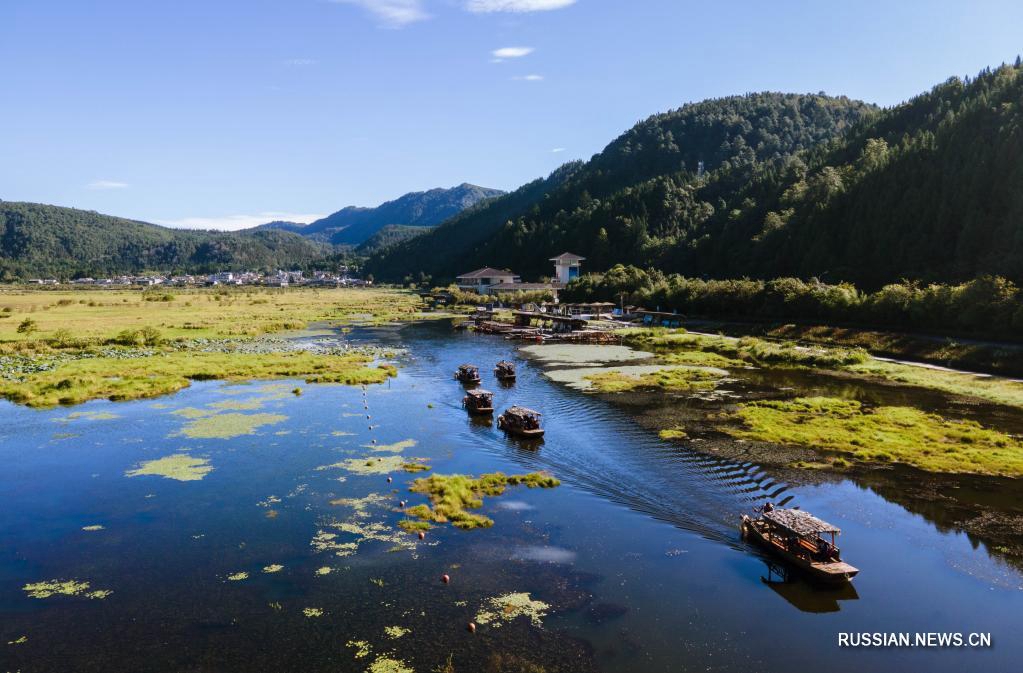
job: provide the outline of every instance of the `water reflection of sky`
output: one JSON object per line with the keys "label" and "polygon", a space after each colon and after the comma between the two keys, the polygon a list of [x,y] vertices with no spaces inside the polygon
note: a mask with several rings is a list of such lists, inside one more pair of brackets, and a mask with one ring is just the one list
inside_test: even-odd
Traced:
{"label": "water reflection of sky", "polygon": [[[100,402],[47,412],[3,405],[0,540],[0,660],[9,670],[251,670],[255,660],[268,670],[363,670],[385,653],[425,672],[453,657],[457,670],[484,670],[498,651],[505,666],[524,660],[569,670],[674,671],[692,668],[774,670],[828,661],[829,670],[1007,669],[1023,651],[1010,631],[1023,606],[1020,576],[959,535],[939,533],[929,521],[852,483],[788,489],[796,503],[843,527],[843,554],[862,570],[852,595],[834,596],[802,585],[766,586],[767,566],[738,539],[737,514],[775,484],[754,467],[704,459],[663,443],[601,401],[551,384],[503,339],[451,335],[445,328],[418,326],[400,330],[371,330],[367,337],[405,344],[413,350],[396,381],[367,389],[301,385],[302,396],[268,393],[265,384],[199,383],[173,397],[119,404]],[[329,501],[375,494],[402,499],[413,475],[363,476],[318,467],[375,454],[367,447],[411,439],[418,441],[404,455],[425,458],[441,473],[549,469],[565,482],[553,492],[519,488],[484,503],[495,527],[470,533],[442,527],[405,547],[381,540],[362,541],[355,555],[340,558],[309,546],[316,533],[353,514]],[[499,410],[520,402],[544,412],[548,434],[539,448],[508,442],[493,425],[469,422],[459,404],[462,392],[450,373],[465,360],[479,364]],[[839,650],[838,631],[992,631],[997,646],[991,651],[917,651]],[[179,434],[190,421],[173,411],[261,398],[260,408],[219,411],[288,417],[232,439],[199,439]],[[468,635],[464,626],[489,597],[520,591],[552,606],[542,631],[523,619]],[[180,453],[207,459],[214,470],[199,482],[123,476],[142,462]],[[76,578],[115,592],[103,600],[62,597],[31,599],[20,589],[26,582]],[[502,357],[521,361],[519,379],[513,387],[495,387],[489,369]],[[368,519],[391,529],[402,516],[388,505],[367,507]],[[366,641],[374,654],[359,660],[348,641]],[[388,625],[411,630],[397,639],[386,634]],[[323,617],[306,617],[305,608],[322,609]],[[68,418],[72,412],[97,412],[97,416]],[[445,572],[453,577],[447,587],[436,580]],[[246,580],[225,579],[244,571]]]}

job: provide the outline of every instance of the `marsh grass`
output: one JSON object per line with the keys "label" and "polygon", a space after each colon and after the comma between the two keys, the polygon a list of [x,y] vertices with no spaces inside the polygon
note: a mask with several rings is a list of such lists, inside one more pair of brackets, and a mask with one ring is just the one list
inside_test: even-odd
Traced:
{"label": "marsh grass", "polygon": [[187,454],[176,454],[149,461],[143,461],[137,469],[126,471],[125,476],[129,477],[150,476],[159,476],[169,479],[180,481],[196,481],[201,480],[214,469],[206,459],[193,457]]}
{"label": "marsh grass", "polygon": [[78,404],[92,399],[103,398],[115,401],[149,398],[176,392],[190,385],[192,380],[238,380],[300,378],[309,383],[334,383],[350,385],[380,383],[396,374],[396,369],[389,365],[368,366],[372,359],[362,355],[327,356],[306,352],[248,353],[188,352],[177,351],[146,357],[125,359],[106,357],[73,360],[50,370],[34,372],[21,381],[0,381],[0,396],[14,402],[34,407]]}
{"label": "marsh grass", "polygon": [[1023,476],[1023,443],[1017,438],[970,421],[953,421],[909,407],[888,406],[865,408],[858,401],[824,397],[809,397],[789,400],[752,402],[741,405],[732,418],[742,422],[742,427],[728,430],[736,438],[799,446],[839,454],[840,460],[864,463],[904,463],[931,472],[980,474],[1013,477]]}
{"label": "marsh grass", "polygon": [[683,366],[672,366],[658,369],[654,371],[638,374],[633,374],[617,370],[602,371],[582,377],[590,382],[593,390],[606,393],[622,392],[646,388],[660,389],[670,391],[686,391],[712,389],[720,379],[728,374],[724,370],[707,368]]}
{"label": "marsh grass", "polygon": [[1023,384],[1012,380],[993,376],[985,376],[875,360],[849,367],[850,371],[860,375],[875,377],[904,385],[939,390],[950,394],[977,398],[998,404],[1016,407],[1023,407]]}
{"label": "marsh grass", "polygon": [[474,478],[467,475],[433,475],[415,480],[410,487],[410,491],[427,495],[432,505],[421,504],[408,509],[407,514],[427,522],[442,523],[450,522],[456,527],[463,529],[487,528],[493,525],[493,520],[483,515],[468,511],[482,508],[484,496],[501,496],[509,486],[524,485],[530,488],[553,488],[560,485],[560,481],[549,475],[537,472],[521,475],[508,475],[498,472]]}

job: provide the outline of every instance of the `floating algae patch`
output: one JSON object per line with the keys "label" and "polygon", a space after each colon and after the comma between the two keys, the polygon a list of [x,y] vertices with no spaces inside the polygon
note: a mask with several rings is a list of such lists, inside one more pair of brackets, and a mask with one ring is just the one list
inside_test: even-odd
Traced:
{"label": "floating algae patch", "polygon": [[638,367],[616,369],[584,375],[583,379],[590,382],[592,389],[606,393],[623,392],[640,389],[659,389],[673,391],[705,390],[714,388],[719,381],[727,375],[726,371],[714,368],[682,366],[648,368]]}
{"label": "floating algae patch", "polygon": [[7,642],[8,645],[20,645],[26,643],[28,640],[28,636],[23,635],[18,638]]}
{"label": "floating algae patch", "polygon": [[348,507],[353,510],[354,516],[361,518],[368,518],[370,515],[368,510],[372,507],[383,507],[392,501],[392,498],[378,493],[371,493],[362,498],[343,498],[331,500],[330,504],[336,506]]}
{"label": "floating algae patch", "polygon": [[309,543],[316,552],[324,552],[333,551],[337,556],[342,557],[351,556],[357,552],[359,545],[357,542],[342,542],[338,541],[339,536],[338,534],[320,530]]}
{"label": "floating algae patch", "polygon": [[950,473],[968,473],[1014,477],[1023,476],[1023,442],[1018,438],[983,426],[973,421],[954,421],[910,407],[884,406],[866,409],[858,401],[824,397],[809,397],[789,400],[760,401],[743,404],[728,418],[741,421],[742,426],[725,430],[737,438],[806,447],[835,453],[865,463],[904,463],[926,471]]}
{"label": "floating algae patch", "polygon": [[232,581],[241,581],[245,580],[249,578],[249,572],[242,571],[227,576],[227,580]]}
{"label": "floating algae patch", "polygon": [[430,530],[433,526],[427,521],[421,520],[403,519],[398,522],[398,527],[410,533]]}
{"label": "floating algae patch", "polygon": [[[416,544],[387,524],[380,522],[369,522],[349,520],[349,521],[331,523],[330,527],[334,528],[354,537],[352,541],[345,543],[338,543],[350,545],[344,549],[352,554],[358,551],[359,547],[366,542],[380,542],[392,545],[390,551],[406,550],[415,552],[417,548]],[[339,556],[351,554],[339,554]]]}
{"label": "floating algae patch", "polygon": [[279,572],[283,570],[284,566],[279,564],[272,564],[267,566],[263,567],[262,572],[267,574],[271,574]]}
{"label": "floating algae patch", "polygon": [[321,608],[307,607],[303,609],[303,614],[308,618],[315,618],[323,616],[324,612]]}
{"label": "floating algae patch", "polygon": [[101,531],[105,529],[104,525],[95,524],[93,525],[89,525],[82,527],[82,530],[88,532]]}
{"label": "floating algae patch", "polygon": [[362,640],[351,640],[346,643],[347,647],[351,648],[355,650],[354,654],[355,658],[364,658],[369,656],[372,652],[371,644],[366,641]]}
{"label": "floating algae patch", "polygon": [[251,398],[242,400],[232,399],[225,400],[208,405],[211,409],[237,411],[255,410],[263,408],[266,402],[266,398]]}
{"label": "floating algae patch", "polygon": [[201,480],[214,469],[207,459],[193,457],[186,454],[175,454],[157,459],[142,462],[138,468],[125,472],[125,476],[132,477],[153,475],[180,481],[196,481]]}
{"label": "floating algae patch", "polygon": [[399,626],[388,626],[384,628],[385,635],[392,639],[398,639],[411,633],[410,629]]}
{"label": "floating algae patch", "polygon": [[321,576],[329,575],[334,569],[329,566],[325,566],[317,569],[315,572],[316,575]]}
{"label": "floating algae patch", "polygon": [[266,413],[251,414],[237,413],[232,412],[217,414],[202,418],[197,418],[183,428],[178,434],[197,439],[207,439],[211,438],[228,439],[240,436],[255,434],[256,430],[264,426],[278,424],[288,419],[287,415]]}
{"label": "floating algae patch", "polygon": [[407,439],[392,444],[384,445],[363,445],[364,447],[377,452],[383,452],[400,453],[406,449],[411,448],[417,445],[417,441],[413,439]]}
{"label": "floating algae patch", "polygon": [[81,412],[74,412],[62,419],[54,419],[57,421],[92,420],[96,421],[103,420],[113,420],[121,418],[121,416],[117,414],[109,412],[83,411]]}
{"label": "floating algae patch", "polygon": [[682,427],[666,428],[659,431],[659,437],[664,440],[678,440],[687,439],[688,435]]}
{"label": "floating algae patch", "polygon": [[114,592],[107,590],[99,590],[89,591],[91,583],[83,581],[55,579],[48,581],[27,584],[23,586],[23,590],[32,598],[43,599],[56,595],[71,596],[84,596],[91,599],[103,599]]}
{"label": "floating algae patch", "polygon": [[469,529],[493,526],[493,519],[467,510],[482,508],[484,496],[501,496],[509,486],[524,485],[530,488],[552,488],[560,485],[560,481],[549,475],[538,472],[521,475],[507,475],[497,472],[475,478],[465,475],[433,475],[415,480],[410,487],[410,491],[427,495],[432,506],[418,505],[407,510],[408,514],[428,522],[443,523],[450,522],[458,528]]}
{"label": "floating algae patch", "polygon": [[479,624],[490,625],[496,628],[519,617],[526,617],[535,627],[542,627],[542,620],[550,609],[550,605],[541,601],[533,600],[529,593],[523,592],[519,593],[511,593],[487,599],[481,607],[474,620]]}
{"label": "floating algae patch", "polygon": [[414,669],[410,668],[407,663],[401,660],[395,659],[387,655],[383,655],[377,657],[370,665],[366,673],[415,673]]}
{"label": "floating algae patch", "polygon": [[183,407],[170,412],[171,414],[188,419],[196,419],[205,418],[213,415],[217,413],[206,409],[202,409],[193,407]]}
{"label": "floating algae patch", "polygon": [[354,436],[355,433],[344,431],[332,431],[331,434],[332,436],[339,437],[350,436]]}
{"label": "floating algae patch", "polygon": [[400,455],[382,456],[384,457],[372,456],[349,459],[334,464],[317,467],[316,470],[342,469],[354,474],[363,475],[385,475],[393,472],[406,471],[411,472],[423,470],[423,463],[410,461]]}

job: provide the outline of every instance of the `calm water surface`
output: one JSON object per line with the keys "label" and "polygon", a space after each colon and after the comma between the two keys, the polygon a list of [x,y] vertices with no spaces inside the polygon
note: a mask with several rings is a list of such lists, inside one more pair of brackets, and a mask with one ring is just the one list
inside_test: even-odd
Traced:
{"label": "calm water surface", "polygon": [[[552,383],[508,341],[450,333],[445,324],[359,330],[351,338],[409,349],[397,379],[372,387],[199,383],[171,397],[127,403],[96,402],[71,409],[33,410],[4,404],[0,434],[0,671],[365,671],[380,657],[402,661],[414,671],[427,672],[451,659],[455,671],[615,671],[779,671],[798,666],[831,671],[1017,671],[1023,647],[1016,633],[1023,611],[1023,576],[983,549],[853,481],[793,487],[750,465],[714,460],[664,442],[609,403]],[[422,542],[395,529],[398,499],[424,500],[406,489],[414,474],[362,475],[325,467],[346,459],[394,455],[367,448],[415,439],[403,456],[427,459],[437,473],[552,471],[564,484],[553,491],[516,488],[483,504],[495,527],[469,532],[439,526]],[[768,583],[769,565],[738,536],[738,515],[766,498],[785,499],[841,526],[843,555],[862,570],[853,590],[819,590],[800,582]],[[471,421],[460,407],[462,389],[450,375],[462,361],[479,364],[499,410],[518,402],[544,412],[548,435],[540,445],[512,442],[490,424]],[[991,632],[991,649],[844,649],[837,646],[838,632]],[[191,421],[177,409],[277,415],[277,421],[235,438],[196,439],[181,433]],[[465,627],[492,597],[523,592],[551,607],[540,629],[523,617],[469,634]],[[124,475],[141,462],[180,453],[207,459],[214,470],[199,482]],[[77,596],[28,597],[23,585],[53,579],[85,581],[112,594],[101,600]],[[494,383],[489,369],[502,357],[520,362],[519,380],[509,388]],[[358,542],[358,551],[345,557],[310,545],[320,531],[336,533],[336,543]],[[380,494],[360,515],[331,500],[362,497]],[[375,530],[368,538],[330,525],[348,521]]]}

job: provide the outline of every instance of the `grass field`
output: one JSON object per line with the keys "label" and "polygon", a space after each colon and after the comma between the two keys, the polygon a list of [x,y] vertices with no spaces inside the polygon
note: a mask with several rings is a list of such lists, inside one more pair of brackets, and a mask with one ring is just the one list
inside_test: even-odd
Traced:
{"label": "grass field", "polygon": [[[235,288],[182,290],[79,290],[75,291],[13,290],[0,291],[0,343],[45,341],[56,337],[61,330],[66,330],[76,340],[114,340],[121,332],[149,327],[157,329],[165,339],[249,337],[305,327],[309,322],[324,321],[340,324],[368,321],[408,320],[417,317],[421,300],[413,293],[382,289]],[[27,320],[30,327],[19,329]]]}
{"label": "grass field", "polygon": [[[303,351],[234,351],[237,344],[277,332],[303,328],[313,321],[342,325],[421,319],[419,296],[408,292],[376,289],[270,289],[242,288],[171,291],[105,290],[61,291],[8,290],[0,293],[0,397],[35,407],[82,403],[91,399],[130,400],[172,393],[189,385],[191,380],[300,378],[312,383],[378,383],[395,374],[393,367],[372,365],[373,358],[363,354],[321,354]],[[223,352],[211,351],[209,342],[225,341]]]}

